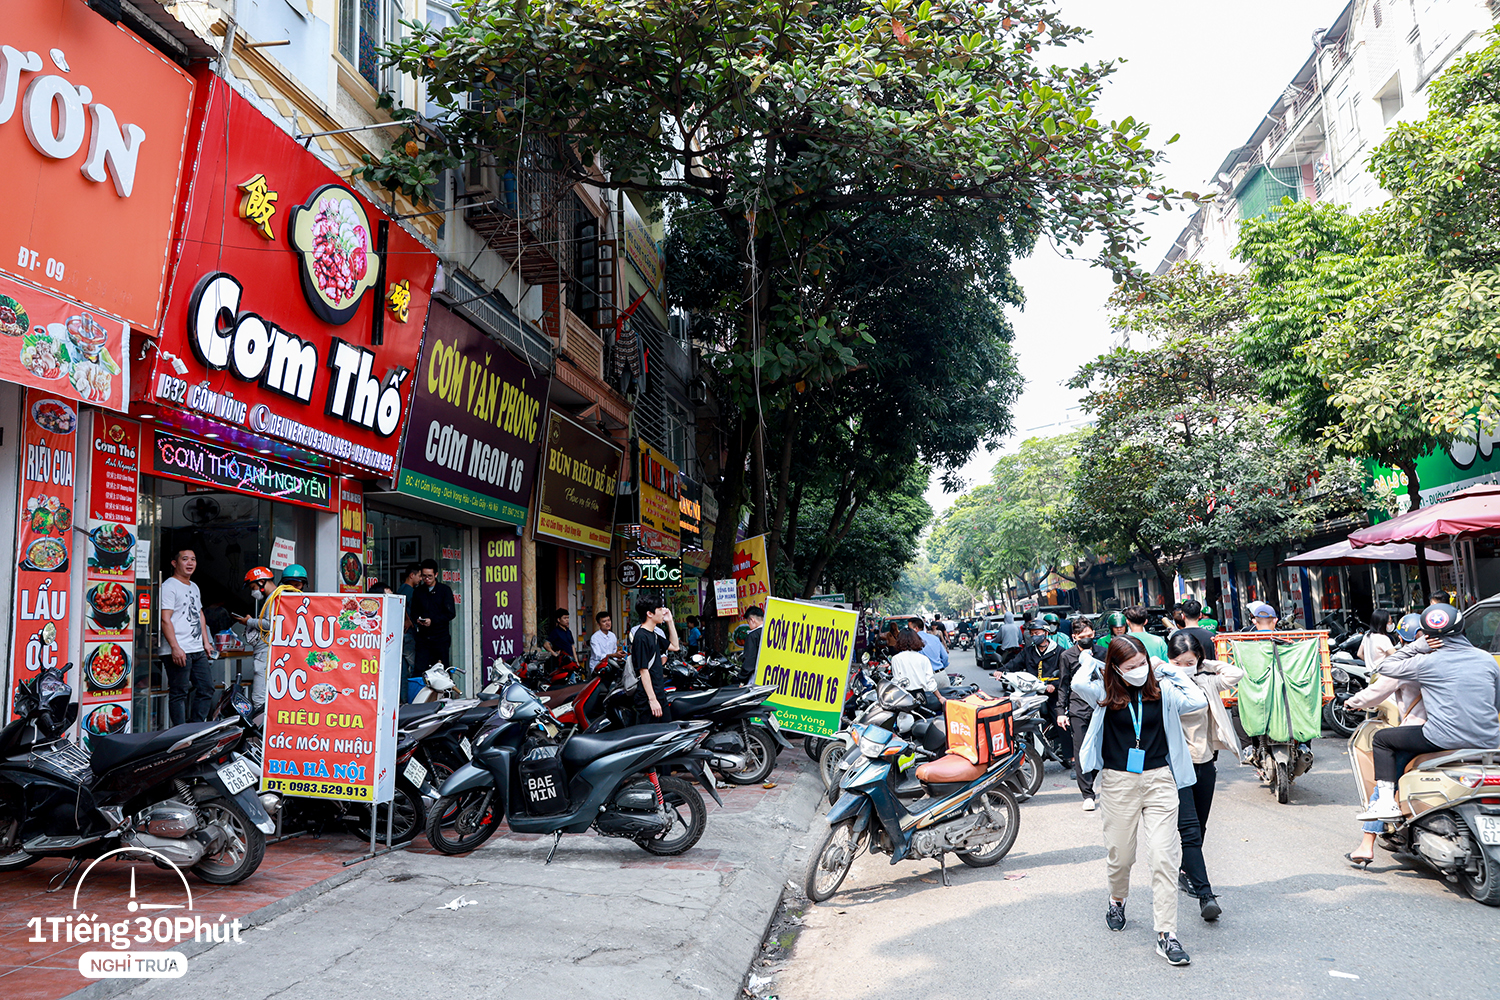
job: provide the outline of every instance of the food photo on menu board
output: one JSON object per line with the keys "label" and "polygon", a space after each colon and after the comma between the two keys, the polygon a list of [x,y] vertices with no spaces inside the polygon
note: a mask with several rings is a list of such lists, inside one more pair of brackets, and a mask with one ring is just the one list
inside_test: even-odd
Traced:
{"label": "food photo on menu board", "polygon": [[119,410],[125,408],[125,390],[128,380],[125,324],[120,320],[82,308],[59,297],[13,279],[0,277],[0,378],[40,388],[87,403]]}

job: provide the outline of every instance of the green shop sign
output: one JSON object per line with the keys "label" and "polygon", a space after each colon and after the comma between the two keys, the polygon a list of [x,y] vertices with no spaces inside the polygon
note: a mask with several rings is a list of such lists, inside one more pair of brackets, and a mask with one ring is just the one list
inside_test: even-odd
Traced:
{"label": "green shop sign", "polygon": [[[1416,463],[1422,502],[1424,506],[1471,486],[1500,482],[1500,449],[1496,448],[1500,438],[1486,434],[1477,434],[1473,439],[1456,442],[1447,449],[1430,453],[1418,459]],[[1367,465],[1376,495],[1395,497],[1398,512],[1410,509],[1409,486],[1406,473],[1368,461]],[[1372,518],[1381,519],[1390,516],[1388,511],[1372,512]]]}

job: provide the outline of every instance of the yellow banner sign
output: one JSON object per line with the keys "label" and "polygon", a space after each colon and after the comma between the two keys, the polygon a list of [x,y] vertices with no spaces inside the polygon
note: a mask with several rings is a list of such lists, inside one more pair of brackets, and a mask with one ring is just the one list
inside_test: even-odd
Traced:
{"label": "yellow banner sign", "polygon": [[766,563],[765,535],[758,535],[743,540],[735,545],[732,567],[732,576],[736,583],[739,613],[743,615],[746,608],[763,603],[769,596],[770,583],[769,568]]}
{"label": "yellow banner sign", "polygon": [[858,612],[821,605],[768,597],[758,659],[756,684],[773,685],[777,690],[766,701],[776,709],[778,722],[785,731],[830,737],[839,731],[847,681],[852,662]]}

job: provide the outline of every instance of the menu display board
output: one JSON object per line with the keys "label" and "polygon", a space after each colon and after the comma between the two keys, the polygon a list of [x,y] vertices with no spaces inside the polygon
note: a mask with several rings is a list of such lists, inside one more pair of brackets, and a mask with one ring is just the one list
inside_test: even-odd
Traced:
{"label": "menu display board", "polygon": [[340,524],[339,537],[338,588],[340,593],[362,593],[365,589],[365,522],[363,486],[358,481],[340,478],[337,482]]}
{"label": "menu display board", "polygon": [[84,746],[95,735],[131,732],[131,706],[136,617],[135,546],[138,527],[138,490],[142,432],[139,423],[97,410],[93,415],[90,442],[89,497],[86,522],[88,552],[83,596],[84,648],[81,673],[79,727]]}
{"label": "menu display board", "polygon": [[536,473],[548,381],[474,327],[444,307],[431,309],[396,491],[512,524],[524,524]]}
{"label": "menu display board", "polygon": [[522,598],[519,569],[520,536],[509,530],[484,528],[479,531],[480,551],[480,649],[486,684],[491,678],[490,668],[497,657],[509,661],[520,653],[523,638],[521,606]]}
{"label": "menu display board", "polygon": [[271,621],[263,752],[262,790],[298,796],[362,802],[388,802],[394,791],[395,736],[405,599],[398,595],[304,594],[280,592],[267,612]]}
{"label": "menu display board", "polygon": [[[73,659],[69,623],[70,586],[69,569],[74,547],[75,459],[79,414],[73,402],[36,390],[26,390],[21,421],[21,471],[18,496],[17,563],[13,616],[11,665],[5,690],[7,715],[13,707],[15,686],[31,680],[45,667],[62,667]],[[77,673],[66,678],[77,688]]]}
{"label": "menu display board", "polygon": [[[4,3],[0,31],[6,54],[0,67],[0,177],[4,177],[8,208],[0,217],[0,268],[88,308],[99,323],[118,332],[119,321],[105,322],[100,313],[127,321],[143,331],[155,331],[159,324],[180,180],[187,156],[195,83],[192,77],[124,27],[111,23],[80,0],[28,0]],[[118,399],[129,381],[114,372]],[[112,358],[123,366],[125,353],[111,349]],[[101,404],[124,410],[119,402]]]}
{"label": "menu display board", "polygon": [[554,409],[549,415],[539,493],[538,512],[534,533],[537,539],[559,541],[571,546],[608,552],[612,546],[617,483],[623,449]]}
{"label": "menu display board", "polygon": [[129,380],[128,331],[125,322],[83,307],[29,284],[0,276],[0,379],[54,393],[63,398],[121,411],[126,410]]}

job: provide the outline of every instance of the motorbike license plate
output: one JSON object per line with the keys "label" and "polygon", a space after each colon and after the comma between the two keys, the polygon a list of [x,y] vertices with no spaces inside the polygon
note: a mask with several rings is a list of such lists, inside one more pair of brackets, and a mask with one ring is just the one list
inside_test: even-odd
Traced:
{"label": "motorbike license plate", "polygon": [[1493,845],[1500,844],[1500,816],[1492,816],[1482,815],[1477,817],[1478,823],[1478,830],[1481,842],[1487,845]]}
{"label": "motorbike license plate", "polygon": [[408,763],[403,772],[404,775],[411,784],[420,788],[425,781],[427,773],[425,768],[417,758],[413,757]]}
{"label": "motorbike license plate", "polygon": [[773,729],[779,731],[780,727],[779,722],[774,712],[773,712],[766,717],[767,724]]}
{"label": "motorbike license plate", "polygon": [[241,758],[236,757],[216,770],[231,795],[237,794],[241,791],[257,783],[260,777],[249,763]]}
{"label": "motorbike license plate", "polygon": [[463,737],[461,740],[461,748],[465,754],[466,758],[472,759],[473,755],[473,749],[471,743],[467,737]]}

